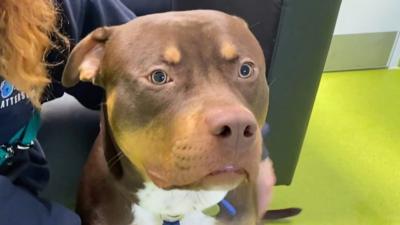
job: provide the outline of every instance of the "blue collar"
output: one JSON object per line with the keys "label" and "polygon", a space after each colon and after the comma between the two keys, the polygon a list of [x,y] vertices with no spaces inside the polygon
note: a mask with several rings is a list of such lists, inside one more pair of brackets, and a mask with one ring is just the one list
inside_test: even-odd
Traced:
{"label": "blue collar", "polygon": [[163,221],[163,225],[180,225],[180,221],[168,222],[170,221]]}
{"label": "blue collar", "polygon": [[[227,213],[231,216],[235,216],[237,214],[237,210],[236,209],[228,200],[224,199],[218,205],[225,209]],[[164,220],[162,225],[181,225],[179,220],[177,221],[166,221]]]}

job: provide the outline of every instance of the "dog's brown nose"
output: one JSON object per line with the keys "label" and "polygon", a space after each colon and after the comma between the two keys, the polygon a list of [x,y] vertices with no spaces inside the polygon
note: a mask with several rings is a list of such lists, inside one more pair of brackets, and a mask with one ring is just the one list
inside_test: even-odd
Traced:
{"label": "dog's brown nose", "polygon": [[251,112],[241,108],[237,107],[233,108],[220,108],[209,110],[206,114],[206,122],[212,135],[219,139],[222,143],[221,144],[225,145],[230,148],[239,149],[237,150],[246,149],[255,139],[255,133],[257,129],[257,125],[256,120]]}

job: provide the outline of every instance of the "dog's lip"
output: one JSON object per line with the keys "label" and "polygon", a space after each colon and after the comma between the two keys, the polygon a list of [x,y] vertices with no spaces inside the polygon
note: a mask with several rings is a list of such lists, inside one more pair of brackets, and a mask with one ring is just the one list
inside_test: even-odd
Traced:
{"label": "dog's lip", "polygon": [[246,170],[240,167],[237,167],[233,165],[228,165],[213,171],[208,174],[207,176],[214,176],[221,175],[227,173],[233,173],[247,175],[247,174]]}
{"label": "dog's lip", "polygon": [[204,181],[211,179],[219,179],[227,176],[232,177],[244,177],[245,180],[249,180],[250,175],[248,171],[241,167],[239,167],[232,165],[227,165],[212,171],[196,181],[191,183],[176,185],[170,184],[165,178],[165,177],[155,171],[149,170],[147,171],[150,178],[157,185],[162,188],[167,190],[172,189],[189,189],[195,187]]}

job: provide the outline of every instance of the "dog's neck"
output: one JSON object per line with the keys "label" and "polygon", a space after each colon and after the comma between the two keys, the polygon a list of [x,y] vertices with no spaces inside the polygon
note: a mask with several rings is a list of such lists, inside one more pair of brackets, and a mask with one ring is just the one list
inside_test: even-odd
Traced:
{"label": "dog's neck", "polygon": [[148,182],[143,189],[139,190],[137,194],[139,202],[133,206],[133,211],[136,224],[155,225],[160,225],[166,222],[171,222],[180,221],[180,225],[192,225],[196,224],[207,225],[215,224],[215,219],[202,213],[202,211],[217,204],[226,197],[227,191],[209,191],[201,190],[197,191],[189,190],[164,190],[157,187],[152,182]]}

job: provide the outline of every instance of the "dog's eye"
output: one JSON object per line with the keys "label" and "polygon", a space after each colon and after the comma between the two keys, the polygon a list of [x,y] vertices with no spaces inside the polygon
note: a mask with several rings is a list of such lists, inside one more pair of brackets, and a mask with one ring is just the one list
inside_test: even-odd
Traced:
{"label": "dog's eye", "polygon": [[251,76],[253,72],[253,64],[252,64],[248,62],[244,63],[243,63],[240,68],[239,75],[242,78],[247,78]]}
{"label": "dog's eye", "polygon": [[160,85],[164,84],[168,82],[168,77],[165,71],[159,70],[157,70],[153,72],[152,71],[151,78],[152,83],[157,84],[155,85]]}

